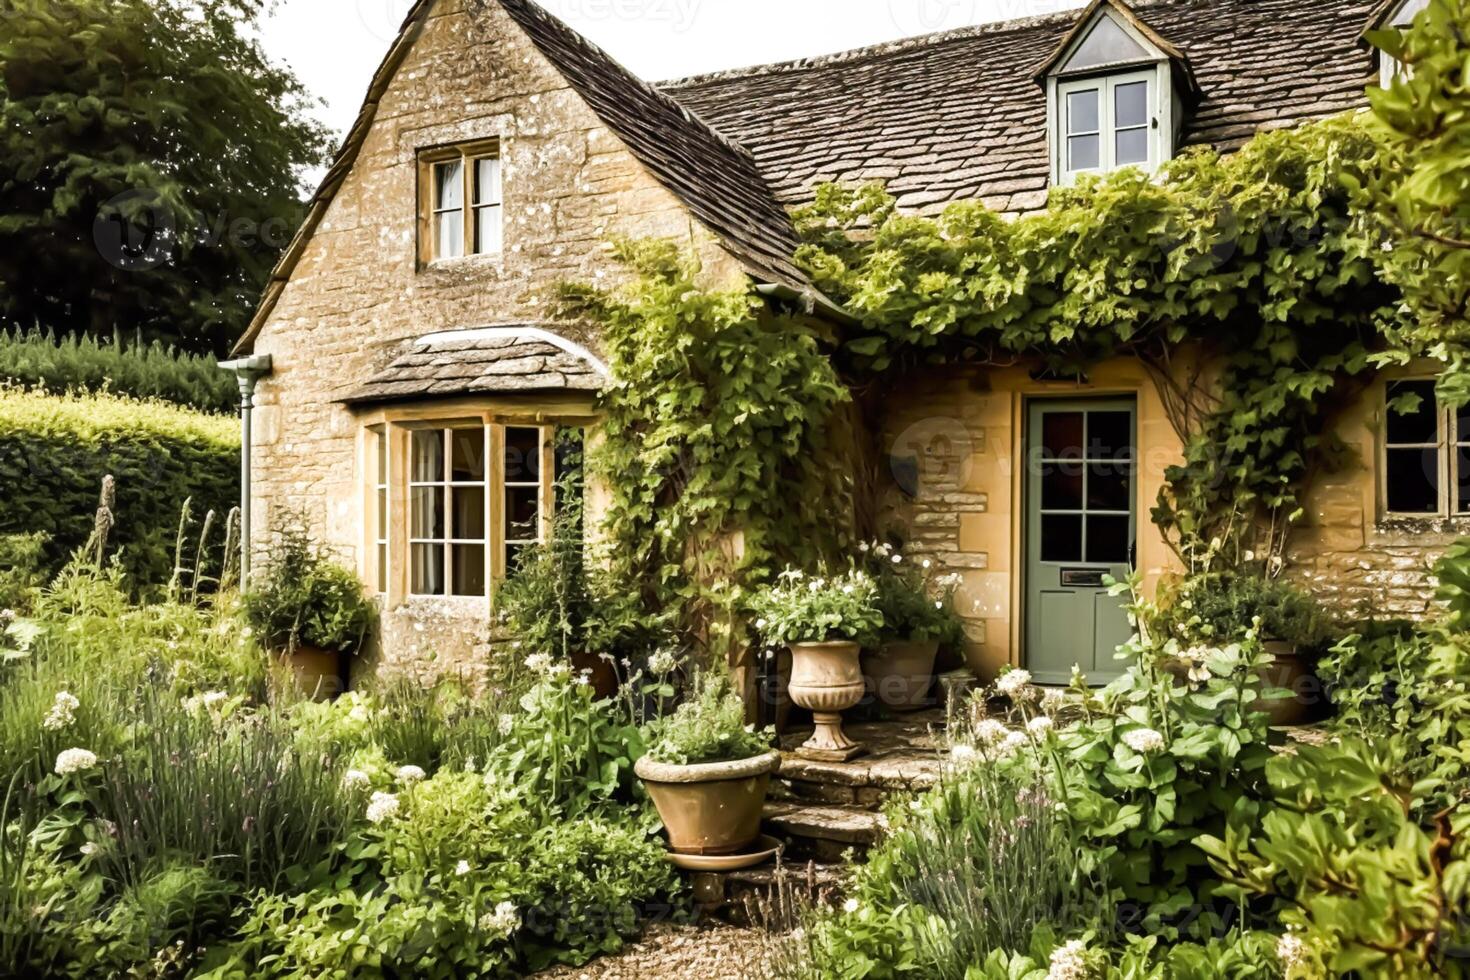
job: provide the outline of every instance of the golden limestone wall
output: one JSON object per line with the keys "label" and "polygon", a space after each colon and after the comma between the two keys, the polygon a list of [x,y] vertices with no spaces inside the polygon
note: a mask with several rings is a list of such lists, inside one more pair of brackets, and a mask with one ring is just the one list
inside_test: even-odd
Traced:
{"label": "golden limestone wall", "polygon": [[[617,236],[674,238],[698,248],[712,279],[729,283],[739,270],[671,193],[655,180],[574,92],[498,5],[488,3],[474,20],[464,12],[464,0],[443,0],[434,9],[419,39],[387,89],[355,167],[347,176],[254,348],[274,357],[275,373],[260,384],[253,451],[256,527],[264,531],[285,508],[304,513],[314,533],[354,563],[364,536],[357,419],[335,401],[383,365],[398,341],[435,331],[546,317],[550,287],[564,280],[610,283],[622,272],[608,256],[608,242]],[[472,257],[416,268],[417,154],[425,147],[498,138],[504,163],[504,254]],[[485,603],[468,600],[411,600],[384,615],[383,658],[387,666],[418,673],[482,667]],[[596,348],[596,338],[565,331],[574,340]]]}
{"label": "golden limestone wall", "polygon": [[[1024,409],[1027,398],[1132,394],[1137,397],[1140,468],[1137,484],[1138,558],[1148,590],[1179,569],[1178,561],[1148,517],[1163,484],[1164,470],[1180,460],[1181,445],[1151,379],[1137,362],[1120,358],[1091,370],[1087,385],[1033,381],[1024,368],[971,368],[917,376],[895,386],[886,403],[881,448],[890,456],[919,458],[918,497],[910,500],[889,473],[882,500],[883,521],[909,538],[911,553],[933,559],[942,570],[962,576],[958,605],[966,623],[969,663],[986,678],[1006,664],[1025,665],[1021,634],[1022,446]],[[1344,468],[1317,478],[1308,496],[1306,514],[1289,553],[1290,574],[1326,600],[1352,611],[1371,610],[1379,614],[1421,616],[1429,609],[1432,585],[1427,566],[1455,536],[1455,527],[1426,523],[1378,522],[1376,466],[1382,385],[1368,391],[1338,423],[1338,433],[1352,449]]]}

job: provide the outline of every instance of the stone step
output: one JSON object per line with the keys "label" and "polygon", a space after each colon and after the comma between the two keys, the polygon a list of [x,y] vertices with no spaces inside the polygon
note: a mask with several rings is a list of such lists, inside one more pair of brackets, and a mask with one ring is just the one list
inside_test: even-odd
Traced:
{"label": "stone step", "polygon": [[873,759],[859,759],[844,763],[820,762],[804,759],[791,753],[784,753],[778,781],[788,797],[815,802],[858,806],[876,811],[891,794],[902,792],[918,792],[931,788],[939,779],[940,761],[937,753],[914,751],[897,753]]}
{"label": "stone step", "polygon": [[794,927],[806,908],[815,905],[835,906],[842,900],[846,868],[841,865],[812,861],[794,864],[778,861],[754,868],[720,873],[693,873],[690,882],[696,904],[702,913],[714,915],[725,921],[744,926],[770,927],[780,931]]}
{"label": "stone step", "polygon": [[766,804],[763,817],[765,830],[786,843],[788,856],[793,859],[810,858],[827,862],[841,862],[849,852],[862,853],[880,838],[881,832],[879,815],[871,810],[855,805],[809,803],[798,800],[769,800]]}

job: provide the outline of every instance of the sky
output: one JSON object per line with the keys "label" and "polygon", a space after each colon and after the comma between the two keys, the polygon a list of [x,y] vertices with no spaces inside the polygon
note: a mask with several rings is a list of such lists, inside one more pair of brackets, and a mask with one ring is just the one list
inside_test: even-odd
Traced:
{"label": "sky", "polygon": [[[832,52],[930,32],[995,21],[1042,15],[1083,6],[1086,0],[540,0],[546,7],[643,78],[657,80]],[[270,56],[291,66],[313,95],[326,103],[315,113],[340,135],[352,124],[372,76],[412,4],[412,0],[281,0],[264,26],[262,40]]]}

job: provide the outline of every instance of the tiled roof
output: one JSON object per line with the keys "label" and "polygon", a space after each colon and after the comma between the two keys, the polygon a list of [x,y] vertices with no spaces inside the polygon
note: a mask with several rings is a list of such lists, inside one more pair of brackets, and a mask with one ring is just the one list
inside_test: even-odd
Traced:
{"label": "tiled roof", "polygon": [[[956,199],[979,198],[1001,210],[1025,210],[1043,205],[1049,169],[1044,92],[1031,77],[1078,21],[1079,10],[1061,14],[949,32],[837,55],[665,83],[664,89],[752,152],[776,195],[786,204],[804,203],[817,183],[884,181],[906,209],[931,212]],[[1290,126],[1367,104],[1363,92],[1373,73],[1373,55],[1357,42],[1377,0],[1142,0],[1131,5],[1139,18],[1186,55],[1202,94],[1187,114],[1180,144],[1235,149],[1261,128]]]}
{"label": "tiled roof", "polygon": [[340,401],[355,404],[476,394],[510,394],[553,390],[598,391],[608,375],[605,366],[587,351],[568,342],[541,326],[526,324],[443,332],[421,337],[405,345],[387,366]]}

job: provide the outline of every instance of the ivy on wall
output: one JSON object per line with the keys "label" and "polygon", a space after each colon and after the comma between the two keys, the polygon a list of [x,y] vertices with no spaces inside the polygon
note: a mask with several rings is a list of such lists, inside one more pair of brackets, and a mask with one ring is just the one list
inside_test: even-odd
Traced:
{"label": "ivy on wall", "polygon": [[1399,307],[1400,295],[1377,275],[1383,241],[1381,227],[1354,208],[1351,192],[1377,164],[1380,147],[1355,117],[1347,116],[1297,129],[1259,135],[1234,154],[1188,151],[1151,177],[1133,169],[1053,192],[1048,209],[1010,221],[975,202],[956,203],[935,218],[901,214],[881,187],[824,187],[796,219],[807,243],[798,256],[820,287],[862,320],[841,353],[854,374],[886,376],[928,364],[1028,360],[1048,376],[1084,378],[1089,365],[1116,355],[1136,356],[1151,369],[1185,450],[1183,463],[1170,469],[1153,518],[1185,560],[1195,567],[1280,557],[1289,527],[1300,515],[1299,494],[1312,469],[1330,459],[1325,427],[1333,411],[1366,380]]}
{"label": "ivy on wall", "polygon": [[713,291],[701,286],[698,262],[667,242],[622,242],[615,253],[634,275],[614,291],[572,286],[563,289],[563,313],[598,321],[613,380],[600,401],[605,420],[591,444],[589,466],[611,495],[602,528],[612,562],[626,580],[646,590],[645,600],[657,608],[679,607],[691,639],[712,650],[725,650],[744,583],[767,575],[775,564],[830,555],[849,540],[850,483],[834,464],[833,440],[842,438],[848,392],[809,326],[796,317],[772,314],[758,297],[745,290]]}

